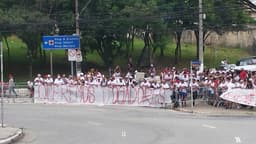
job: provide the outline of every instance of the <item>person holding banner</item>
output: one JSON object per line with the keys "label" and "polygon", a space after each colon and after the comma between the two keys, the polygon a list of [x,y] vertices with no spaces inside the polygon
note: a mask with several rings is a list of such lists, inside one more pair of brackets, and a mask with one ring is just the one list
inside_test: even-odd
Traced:
{"label": "person holding banner", "polygon": [[49,74],[48,74],[45,79],[44,82],[46,85],[52,85],[54,81],[53,80],[52,76]]}
{"label": "person holding banner", "polygon": [[114,70],[114,72],[113,76],[116,78],[117,77],[121,77],[121,69],[119,65],[117,65]]}
{"label": "person holding banner", "polygon": [[37,74],[37,76],[34,80],[34,84],[35,86],[42,85],[44,84],[44,80],[41,75],[42,74]]}
{"label": "person holding banner", "polygon": [[59,75],[58,73],[57,78],[55,78],[54,83],[56,85],[64,85],[65,84],[63,80],[63,78],[62,80],[60,73]]}

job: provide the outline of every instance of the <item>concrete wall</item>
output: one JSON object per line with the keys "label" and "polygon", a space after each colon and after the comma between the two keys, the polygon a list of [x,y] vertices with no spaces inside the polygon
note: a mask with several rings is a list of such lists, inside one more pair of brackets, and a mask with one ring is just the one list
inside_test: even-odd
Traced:
{"label": "concrete wall", "polygon": [[[207,45],[221,45],[229,47],[234,47],[247,48],[251,48],[253,44],[253,43],[256,39],[256,30],[249,30],[249,31],[231,32],[224,33],[223,35],[218,35],[217,33],[213,32],[208,38],[205,43]],[[182,37],[182,42],[189,43],[196,43],[196,39],[193,31],[189,30],[185,31],[184,30]]]}

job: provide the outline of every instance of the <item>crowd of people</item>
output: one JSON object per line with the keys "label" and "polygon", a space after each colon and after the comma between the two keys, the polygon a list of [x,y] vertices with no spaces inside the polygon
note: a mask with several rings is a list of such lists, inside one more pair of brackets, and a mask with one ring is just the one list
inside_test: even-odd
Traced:
{"label": "crowd of people", "polygon": [[193,93],[194,105],[197,98],[203,98],[211,104],[215,106],[219,106],[221,104],[227,108],[233,107],[232,103],[223,101],[219,97],[222,93],[233,88],[250,89],[256,88],[256,73],[246,71],[242,69],[240,71],[228,70],[223,70],[209,69],[200,73],[194,69],[191,74],[191,72],[189,69],[185,68],[178,70],[174,67],[166,67],[160,71],[152,64],[151,64],[147,71],[144,71],[145,74],[142,78],[137,76],[138,72],[130,67],[127,73],[123,73],[120,67],[116,66],[114,70],[107,76],[103,74],[96,69],[92,69],[85,73],[80,73],[75,76],[62,74],[58,74],[55,78],[49,74],[44,75],[38,74],[34,81],[29,81],[28,84],[31,89],[35,86],[42,85],[83,85],[106,86],[110,87],[115,86],[129,86],[134,87],[136,86],[157,89],[161,88],[166,89],[173,91],[173,95],[170,96],[174,103],[179,101],[181,106],[186,106],[186,100],[189,94]]}

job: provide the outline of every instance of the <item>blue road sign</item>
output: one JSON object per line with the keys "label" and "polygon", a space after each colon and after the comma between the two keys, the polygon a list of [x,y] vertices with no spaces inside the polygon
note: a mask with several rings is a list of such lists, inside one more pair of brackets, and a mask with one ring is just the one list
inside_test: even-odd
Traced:
{"label": "blue road sign", "polygon": [[191,61],[191,64],[194,65],[200,65],[202,63],[200,61],[196,60],[195,61]]}
{"label": "blue road sign", "polygon": [[66,49],[76,49],[80,48],[80,38],[79,36],[67,35],[61,35],[59,36],[43,36],[43,48],[47,50]]}

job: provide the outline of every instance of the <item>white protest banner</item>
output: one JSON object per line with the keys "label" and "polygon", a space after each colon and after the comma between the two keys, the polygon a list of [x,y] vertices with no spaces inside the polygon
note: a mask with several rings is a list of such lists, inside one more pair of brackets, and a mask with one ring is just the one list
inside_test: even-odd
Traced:
{"label": "white protest banner", "polygon": [[230,101],[232,102],[241,104],[251,106],[256,106],[256,93],[255,89],[232,89],[228,91],[223,93],[220,97],[225,100]]}
{"label": "white protest banner", "polygon": [[59,86],[55,85],[51,86],[47,86],[41,85],[43,86],[35,86],[34,93],[34,99],[35,103],[70,103],[85,104],[108,105],[119,105],[140,106],[144,106],[159,107],[163,106],[163,104],[172,102],[170,98],[172,91],[163,89],[157,89],[147,88],[135,87],[135,88],[123,86],[104,87],[98,86],[89,86],[67,85],[63,85]]}

